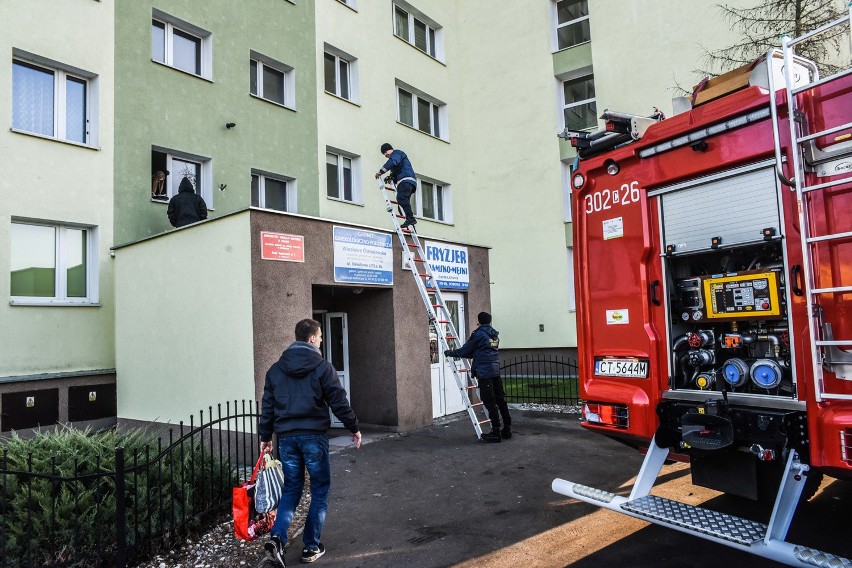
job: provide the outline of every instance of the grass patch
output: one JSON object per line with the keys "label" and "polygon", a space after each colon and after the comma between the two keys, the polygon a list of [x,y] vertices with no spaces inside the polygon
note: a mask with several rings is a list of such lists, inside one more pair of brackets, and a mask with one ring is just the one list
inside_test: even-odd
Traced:
{"label": "grass patch", "polygon": [[576,404],[578,400],[578,379],[574,377],[532,376],[503,376],[502,380],[507,401],[513,403],[541,403],[564,404]]}

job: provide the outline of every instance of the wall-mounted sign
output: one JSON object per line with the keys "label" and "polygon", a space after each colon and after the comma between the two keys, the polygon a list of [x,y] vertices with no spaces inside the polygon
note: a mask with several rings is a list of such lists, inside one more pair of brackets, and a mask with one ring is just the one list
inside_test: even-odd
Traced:
{"label": "wall-mounted sign", "polygon": [[334,281],[344,283],[393,285],[393,263],[392,234],[335,226],[333,230],[334,262]]}
{"label": "wall-mounted sign", "polygon": [[265,260],[270,260],[296,262],[304,262],[304,237],[299,235],[294,235],[261,231],[261,258]]}
{"label": "wall-mounted sign", "polygon": [[423,246],[427,261],[434,276],[437,280],[440,289],[467,290],[469,286],[469,268],[467,247],[438,242],[423,241]]}

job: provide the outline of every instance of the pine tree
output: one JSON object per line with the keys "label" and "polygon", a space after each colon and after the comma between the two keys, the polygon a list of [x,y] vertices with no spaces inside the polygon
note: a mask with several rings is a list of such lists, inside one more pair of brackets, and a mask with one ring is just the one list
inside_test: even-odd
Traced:
{"label": "pine tree", "polygon": [[[781,47],[781,35],[798,37],[847,14],[846,0],[758,0],[754,7],[740,8],[726,4],[718,6],[721,17],[743,38],[738,43],[712,51],[705,49],[703,59],[706,68],[700,71],[706,75],[716,75],[749,63],[758,57],[767,53],[771,47]],[[795,52],[817,63],[823,74],[838,72],[840,68],[837,64],[842,45],[848,33],[844,27],[838,26],[818,36],[795,46]]]}

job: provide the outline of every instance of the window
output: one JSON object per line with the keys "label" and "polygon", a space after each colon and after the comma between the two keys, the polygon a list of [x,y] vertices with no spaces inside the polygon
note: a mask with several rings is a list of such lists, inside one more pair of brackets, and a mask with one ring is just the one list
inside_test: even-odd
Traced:
{"label": "window", "polygon": [[394,6],[394,34],[408,43],[434,58],[441,59],[442,55],[443,40],[442,35],[443,29],[435,22],[405,3],[397,2]]}
{"label": "window", "polygon": [[417,94],[398,86],[398,121],[438,138],[446,139],[445,122],[446,105],[423,94]]}
{"label": "window", "polygon": [[295,203],[295,180],[282,176],[274,176],[258,170],[252,170],[251,179],[251,206],[256,207],[281,211],[289,211],[294,212],[296,208]]}
{"label": "window", "polygon": [[326,92],[353,102],[358,102],[358,90],[357,59],[332,46],[325,44],[324,59],[324,83]]}
{"label": "window", "polygon": [[51,224],[34,221],[12,221],[11,229],[11,304],[39,304],[49,305],[64,304],[89,304],[98,302],[97,253],[97,232],[95,228],[57,224]]}
{"label": "window", "polygon": [[557,37],[557,49],[560,50],[590,41],[590,34],[588,4],[588,0],[560,0],[556,3],[557,21],[556,33]]}
{"label": "window", "polygon": [[567,246],[568,266],[568,305],[569,311],[576,311],[576,295],[574,279],[574,246]]}
{"label": "window", "polygon": [[189,23],[154,9],[151,28],[151,51],[153,60],[160,63],[191,74],[209,79],[212,78],[212,36],[209,32]]}
{"label": "window", "polygon": [[250,91],[251,95],[288,108],[295,109],[295,70],[290,66],[255,52],[250,51]]}
{"label": "window", "polygon": [[447,223],[452,223],[450,192],[449,185],[429,179],[418,179],[418,190],[415,194],[415,214],[419,217]]}
{"label": "window", "polygon": [[357,0],[338,0],[341,4],[345,5],[350,8],[357,11]]}
{"label": "window", "polygon": [[594,83],[592,74],[575,79],[568,80],[563,82],[563,118],[564,122],[563,126],[571,130],[582,130],[597,127],[597,118]]}
{"label": "window", "polygon": [[151,198],[155,201],[167,202],[170,198],[178,193],[180,184],[183,178],[187,178],[192,185],[195,192],[202,196],[208,208],[213,209],[212,197],[212,165],[210,159],[190,154],[154,147],[151,156],[152,178]]}
{"label": "window", "polygon": [[13,53],[12,74],[12,103],[13,109],[12,128],[19,131],[91,146],[96,145],[96,129],[92,127],[97,116],[96,75],[15,49]]}
{"label": "window", "polygon": [[326,157],[327,196],[332,199],[336,199],[356,203],[361,203],[361,191],[358,183],[360,168],[360,157],[328,147]]}

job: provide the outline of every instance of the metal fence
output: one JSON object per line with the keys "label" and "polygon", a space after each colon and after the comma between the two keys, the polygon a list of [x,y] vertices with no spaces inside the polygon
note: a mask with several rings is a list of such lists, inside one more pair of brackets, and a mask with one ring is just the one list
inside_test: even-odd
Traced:
{"label": "metal fence", "polygon": [[259,438],[255,432],[258,411],[257,402],[244,400],[217,406],[198,413],[197,426],[194,416],[174,427],[163,427],[156,440],[132,448],[118,447],[107,455],[90,458],[82,455],[75,456],[71,473],[59,474],[56,455],[47,460],[41,455],[13,456],[4,448],[0,457],[0,564],[8,568],[107,566],[125,567],[130,562],[174,544],[193,532],[204,528],[230,510],[232,487],[250,473],[258,452]]}
{"label": "metal fence", "polygon": [[555,356],[520,356],[502,361],[500,371],[507,402],[514,403],[527,403],[554,404],[572,406],[579,404],[578,383],[578,369],[576,360]]}

